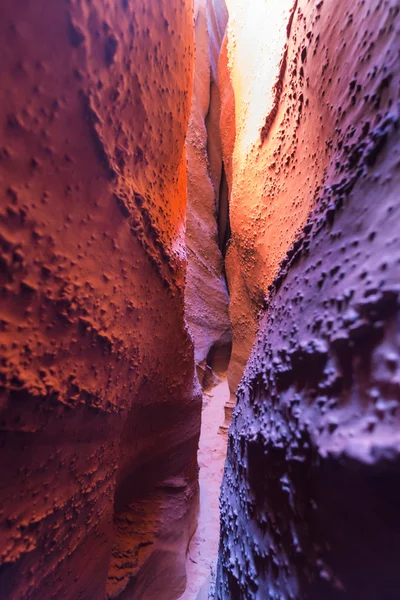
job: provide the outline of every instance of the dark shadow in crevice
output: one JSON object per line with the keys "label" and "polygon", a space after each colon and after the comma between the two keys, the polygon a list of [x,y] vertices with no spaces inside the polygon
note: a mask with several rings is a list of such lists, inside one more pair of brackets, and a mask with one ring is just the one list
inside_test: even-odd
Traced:
{"label": "dark shadow in crevice", "polygon": [[223,374],[227,372],[231,356],[232,344],[231,335],[230,337],[230,331],[225,335],[221,336],[221,338],[213,344],[208,353],[207,358],[207,364],[215,373],[219,374]]}
{"label": "dark shadow in crevice", "polygon": [[228,243],[231,236],[231,232],[229,210],[229,190],[224,165],[222,164],[221,178],[220,183],[219,198],[217,214],[218,238],[218,244],[222,255],[225,259]]}

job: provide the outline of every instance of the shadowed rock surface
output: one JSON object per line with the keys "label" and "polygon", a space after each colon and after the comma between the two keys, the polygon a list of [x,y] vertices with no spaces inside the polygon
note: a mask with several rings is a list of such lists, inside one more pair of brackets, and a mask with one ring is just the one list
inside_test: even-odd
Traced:
{"label": "shadowed rock surface", "polygon": [[216,599],[382,599],[393,600],[398,596],[400,578],[397,566],[400,544],[399,508],[400,496],[399,472],[400,328],[399,314],[400,248],[399,219],[400,157],[399,136],[400,116],[399,7],[397,2],[334,2],[326,0],[317,4],[298,1],[288,39],[287,64],[281,84],[280,108],[262,131],[260,153],[275,149],[274,180],[281,198],[291,192],[293,207],[309,213],[305,226],[283,260],[269,292],[256,341],[239,388],[237,406],[229,436],[228,453],[221,498],[222,521]]}

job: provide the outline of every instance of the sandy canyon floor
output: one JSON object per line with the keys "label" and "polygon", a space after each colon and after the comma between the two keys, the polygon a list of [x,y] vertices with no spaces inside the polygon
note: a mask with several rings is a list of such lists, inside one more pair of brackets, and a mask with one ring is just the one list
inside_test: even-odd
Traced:
{"label": "sandy canyon floor", "polygon": [[220,426],[224,419],[224,405],[229,397],[229,391],[227,379],[223,378],[218,385],[208,392],[204,392],[203,397],[202,423],[198,457],[200,469],[199,479],[200,485],[200,509],[197,529],[190,543],[187,559],[187,575],[188,581],[186,590],[179,600],[200,600],[207,599],[212,570],[215,566],[218,551],[219,529],[219,496],[225,460],[227,443],[227,435],[220,432]]}

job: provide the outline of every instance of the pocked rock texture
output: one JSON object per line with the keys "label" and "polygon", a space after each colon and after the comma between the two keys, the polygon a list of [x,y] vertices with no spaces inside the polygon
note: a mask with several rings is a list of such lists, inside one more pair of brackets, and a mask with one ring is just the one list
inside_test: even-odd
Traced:
{"label": "pocked rock texture", "polygon": [[226,199],[225,180],[219,131],[220,109],[220,93],[218,77],[218,58],[228,16],[224,0],[198,0],[195,4],[195,52],[193,97],[187,137],[187,219],[186,236],[188,263],[185,296],[186,317],[194,339],[196,364],[200,381],[205,388],[213,384],[213,370],[227,370],[231,345],[231,333],[228,312],[228,296],[224,274],[222,253],[227,222],[217,217],[224,211],[224,206],[220,207],[220,198]]}
{"label": "pocked rock texture", "polygon": [[176,598],[185,587],[185,551],[194,527],[197,502],[197,446],[200,422],[200,394],[194,381],[193,346],[184,321],[184,227],[186,184],[185,136],[191,101],[193,54],[192,6],[190,0],[124,1],[116,3],[49,0],[3,3],[0,22],[1,68],[0,228],[1,258],[1,349],[0,382],[1,406],[0,597],[14,600],[53,598],[86,599],[115,598]]}
{"label": "pocked rock texture", "polygon": [[235,402],[235,394],[255,339],[259,314],[267,290],[288,247],[293,240],[298,229],[307,217],[307,207],[294,205],[296,182],[286,185],[283,172],[279,185],[279,169],[274,158],[285,131],[281,121],[286,109],[283,103],[277,116],[277,125],[270,140],[261,147],[259,136],[267,115],[276,113],[279,86],[275,85],[281,70],[282,55],[287,35],[287,26],[294,0],[266,0],[251,2],[240,0],[228,0],[229,22],[219,62],[222,103],[220,129],[229,190],[229,209],[231,233],[226,252],[226,271],[230,296],[229,312],[232,325],[233,346],[229,370],[230,400],[226,408],[227,426],[230,421],[232,408]]}
{"label": "pocked rock texture", "polygon": [[396,600],[400,581],[397,562],[400,546],[399,509],[400,430],[399,425],[400,375],[400,234],[399,230],[400,148],[400,7],[395,0],[344,2],[298,0],[288,30],[287,50],[276,89],[279,97],[274,111],[268,113],[260,133],[260,149],[253,159],[253,170],[260,168],[265,181],[264,210],[266,221],[258,230],[282,240],[283,249],[290,239],[293,218],[307,221],[281,263],[266,300],[257,338],[238,392],[238,400],[231,429],[221,500],[222,520],[216,595],[217,599],[275,600],[338,599]]}

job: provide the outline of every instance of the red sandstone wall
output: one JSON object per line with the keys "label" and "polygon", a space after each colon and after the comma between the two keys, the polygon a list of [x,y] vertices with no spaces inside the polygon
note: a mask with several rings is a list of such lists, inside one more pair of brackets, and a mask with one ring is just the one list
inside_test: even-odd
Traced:
{"label": "red sandstone wall", "polygon": [[218,236],[217,216],[219,211],[221,180],[223,174],[221,141],[219,136],[220,96],[217,66],[221,43],[226,24],[227,13],[224,1],[200,0],[195,5],[195,42],[194,85],[187,139],[187,187],[188,191],[186,240],[188,256],[188,264],[185,294],[185,307],[188,324],[194,338],[195,356],[200,381],[206,386],[212,381],[212,369],[227,369],[230,351],[231,337],[228,313],[228,297],[223,269],[223,261]]}
{"label": "red sandstone wall", "polygon": [[[248,180],[249,195],[236,198],[238,211],[242,210],[242,227],[233,216],[232,229],[238,243],[252,225],[256,229],[248,244],[255,265],[239,276],[247,282],[247,294],[273,281],[252,353],[238,392],[238,401],[231,430],[222,494],[222,526],[216,599],[332,599],[397,600],[400,583],[397,562],[400,547],[399,506],[400,297],[399,170],[400,84],[400,9],[397,1],[298,1],[289,35],[286,65],[283,69],[278,109],[268,114],[260,134],[260,152],[245,163],[257,174],[253,198],[261,219],[259,225],[244,209],[250,202],[253,180]],[[272,241],[280,246],[270,260],[266,253]],[[287,254],[274,276],[274,266],[283,252]],[[302,230],[293,244],[291,239],[298,225]],[[264,181],[263,194],[258,193],[260,179]]]}
{"label": "red sandstone wall", "polygon": [[1,356],[0,375],[1,481],[0,510],[1,554],[0,597],[9,599],[104,598],[106,585],[109,597],[171,599],[183,592],[185,550],[194,525],[197,496],[197,444],[200,420],[200,398],[193,382],[193,349],[183,318],[185,179],[184,139],[190,110],[193,57],[193,32],[190,0],[116,3],[49,0],[3,1],[0,20],[1,72],[0,224],[1,262]]}

